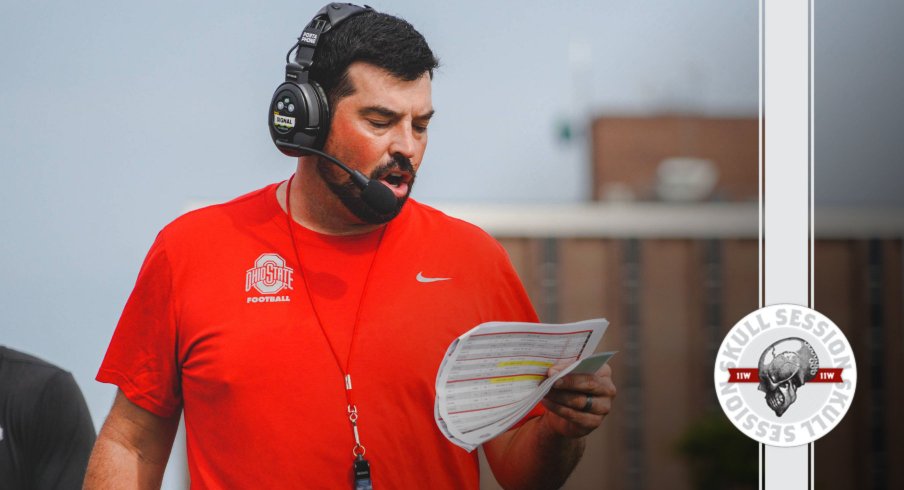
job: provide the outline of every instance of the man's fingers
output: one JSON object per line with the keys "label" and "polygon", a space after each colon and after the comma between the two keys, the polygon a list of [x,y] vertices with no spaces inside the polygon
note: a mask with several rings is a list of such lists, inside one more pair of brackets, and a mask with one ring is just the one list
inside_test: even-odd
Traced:
{"label": "man's fingers", "polygon": [[611,397],[589,395],[591,398],[590,409],[585,411],[584,409],[587,405],[588,393],[583,393],[559,390],[552,390],[547,394],[546,399],[579,412],[586,413],[588,412],[600,415],[608,414],[611,408]]}
{"label": "man's fingers", "polygon": [[554,376],[570,365],[570,362],[559,362],[549,367],[547,373],[548,378]]}
{"label": "man's fingers", "polygon": [[546,398],[560,405],[566,406],[575,410],[580,410],[586,405],[587,394],[560,390],[551,390],[546,396]]}
{"label": "man's fingers", "polygon": [[602,394],[610,398],[614,398],[617,394],[617,390],[615,385],[611,377],[604,377],[601,382],[602,388]]}
{"label": "man's fingers", "polygon": [[571,423],[576,425],[584,429],[593,429],[600,425],[602,419],[602,415],[594,413],[583,412],[572,408],[568,406],[562,405],[548,399],[545,399],[541,401],[547,410]]}
{"label": "man's fingers", "polygon": [[[611,377],[612,369],[606,364],[593,374],[568,374],[557,381],[541,403],[548,409],[547,417],[543,418],[555,431],[567,437],[583,437],[598,428],[611,409],[612,401],[616,394],[616,389]],[[551,366],[548,376],[554,376],[560,366]]]}
{"label": "man's fingers", "polygon": [[615,386],[610,376],[603,377],[596,374],[568,374],[557,381],[554,385],[555,389],[570,391],[581,392],[597,396],[607,396],[614,397],[616,393]]}
{"label": "man's fingers", "polygon": [[608,363],[606,363],[598,370],[596,374],[603,377],[611,377],[612,373],[612,369]]}

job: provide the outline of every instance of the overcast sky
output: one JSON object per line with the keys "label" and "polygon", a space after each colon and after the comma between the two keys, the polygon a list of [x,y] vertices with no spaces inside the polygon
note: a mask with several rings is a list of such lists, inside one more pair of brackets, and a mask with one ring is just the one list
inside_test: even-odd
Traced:
{"label": "overcast sky", "polygon": [[[157,2],[0,2],[0,224],[5,232],[0,247],[0,343],[38,354],[74,371],[99,426],[114,392],[92,379],[143,257],[156,232],[195,199],[224,200],[288,177],[295,163],[275,151],[263,120],[272,92],[282,79],[285,53],[320,4],[308,2],[165,1]],[[621,2],[610,1],[434,2],[399,0],[376,3],[375,8],[405,17],[423,33],[443,63],[434,80],[435,119],[430,128],[430,143],[414,196],[423,201],[578,201],[588,196],[587,163],[582,146],[557,143],[556,124],[566,118],[608,113],[642,114],[675,109],[715,115],[757,115],[757,2],[720,0]],[[839,0],[828,0],[817,4],[816,71],[817,202],[902,204],[901,96],[901,2],[871,2],[869,9]]]}

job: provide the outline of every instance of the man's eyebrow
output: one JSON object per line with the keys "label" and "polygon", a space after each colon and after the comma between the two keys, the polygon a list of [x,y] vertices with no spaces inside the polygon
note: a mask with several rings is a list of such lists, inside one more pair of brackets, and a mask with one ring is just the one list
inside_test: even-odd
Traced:
{"label": "man's eyebrow", "polygon": [[435,112],[436,111],[431,109],[429,112],[422,115],[416,116],[414,119],[422,121],[428,121],[434,116]]}
{"label": "man's eyebrow", "polygon": [[[389,119],[399,119],[400,114],[390,109],[383,106],[370,106],[359,109],[358,113],[362,116],[371,116],[375,115]],[[436,112],[431,109],[430,111],[422,115],[415,116],[414,119],[421,120],[430,120]]]}
{"label": "man's eyebrow", "polygon": [[357,112],[362,116],[370,116],[374,115],[384,117],[390,119],[397,119],[400,115],[396,112],[392,110],[382,106],[370,106],[362,108]]}

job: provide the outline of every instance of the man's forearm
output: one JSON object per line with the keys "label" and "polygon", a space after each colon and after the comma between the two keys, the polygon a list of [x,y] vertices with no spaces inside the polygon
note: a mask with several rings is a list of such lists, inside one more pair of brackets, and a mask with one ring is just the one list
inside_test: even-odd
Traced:
{"label": "man's forearm", "polygon": [[501,458],[498,465],[494,467],[494,474],[501,485],[507,489],[553,489],[561,487],[574,469],[583,454],[585,446],[585,437],[571,438],[562,436],[553,430],[546,422],[545,418],[551,415],[545,414],[530,420],[514,432],[505,443],[504,447],[499,448]]}
{"label": "man's forearm", "polygon": [[118,488],[129,489],[160,489],[163,476],[179,421],[178,413],[169,418],[159,417],[133,404],[119,390],[112,409],[99,434],[90,458],[83,488],[88,490]]}
{"label": "man's forearm", "polygon": [[166,458],[162,462],[146,459],[139,453],[129,449],[113,439],[105,437],[101,434],[96,443],[89,462],[83,489],[88,490],[97,490],[113,488],[134,489],[157,489],[161,487],[163,475],[166,464]]}

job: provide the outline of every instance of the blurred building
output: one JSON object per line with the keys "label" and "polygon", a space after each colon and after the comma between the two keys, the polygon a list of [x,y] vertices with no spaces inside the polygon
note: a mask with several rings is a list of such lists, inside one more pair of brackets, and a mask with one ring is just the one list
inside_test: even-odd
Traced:
{"label": "blurred building", "polygon": [[[543,321],[564,322],[604,316],[612,322],[600,349],[620,351],[612,363],[620,395],[603,428],[591,436],[583,462],[564,488],[648,489],[757,488],[757,444],[735,430],[721,412],[713,391],[713,362],[723,336],[736,321],[759,306],[758,191],[758,126],[756,118],[723,118],[671,115],[651,117],[601,117],[592,123],[593,202],[575,205],[533,206],[443,206],[448,213],[476,223],[496,236],[508,251]],[[815,445],[816,485],[820,488],[904,488],[904,468],[891,463],[904,459],[904,426],[896,414],[904,412],[904,391],[893,375],[904,367],[904,333],[902,327],[902,226],[895,210],[816,209],[814,305],[843,329],[856,354],[859,377],[857,394],[842,424]],[[488,471],[484,473],[484,488],[497,488]]]}
{"label": "blurred building", "polygon": [[[655,200],[682,199],[663,186],[680,184],[669,181],[669,163],[685,161],[686,165],[675,170],[690,170],[685,175],[691,174],[688,182],[713,185],[707,194],[685,197],[687,201],[755,202],[758,198],[758,121],[756,117],[709,117],[673,114],[644,117],[598,117],[591,124],[592,192],[593,199],[599,201],[624,200]],[[682,175],[675,175],[673,179],[681,179]]]}

